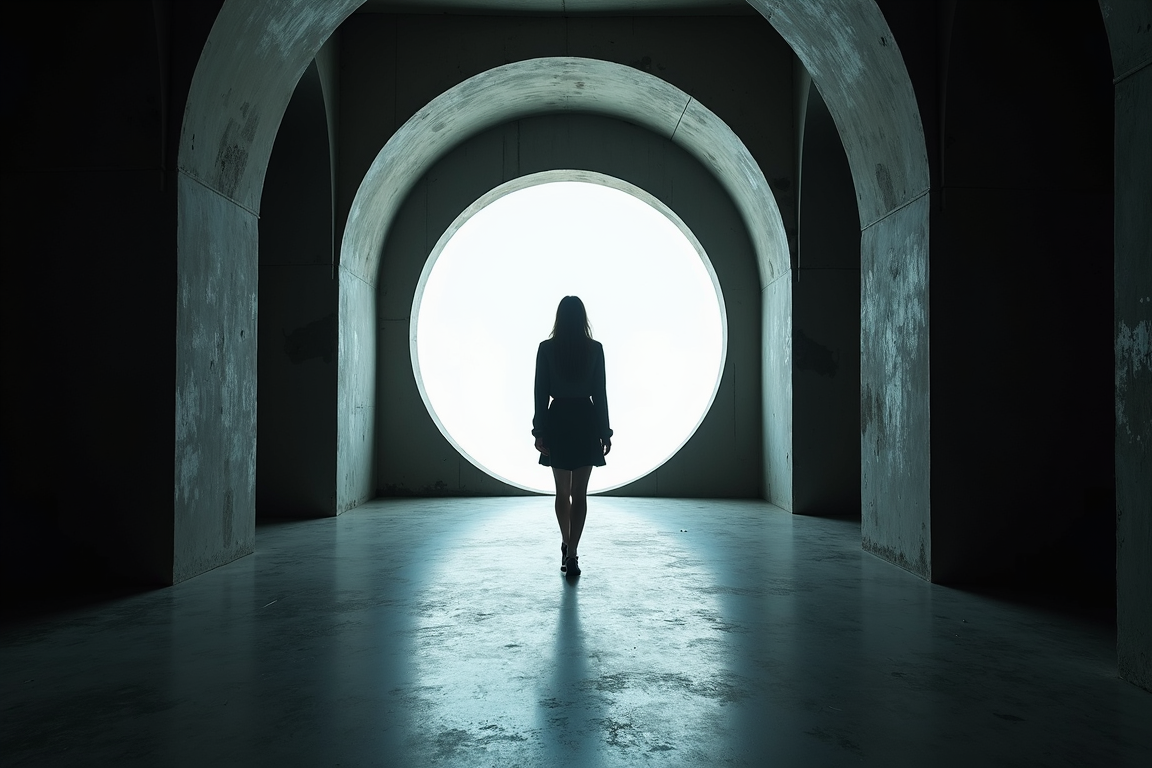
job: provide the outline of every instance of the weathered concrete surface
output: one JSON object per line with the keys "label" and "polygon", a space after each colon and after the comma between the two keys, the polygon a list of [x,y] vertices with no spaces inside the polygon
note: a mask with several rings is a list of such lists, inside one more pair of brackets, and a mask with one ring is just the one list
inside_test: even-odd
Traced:
{"label": "weathered concrete surface", "polygon": [[374,454],[375,436],[377,326],[375,291],[373,287],[341,265],[338,270],[338,369],[337,398],[336,513],[340,514],[375,496]]}
{"label": "weathered concrete surface", "polygon": [[252,551],[254,544],[256,437],[256,324],[258,247],[256,218],[264,179],[278,126],[300,76],[337,25],[360,4],[354,1],[285,4],[271,0],[228,0],[219,12],[192,79],[181,128],[178,158],[177,290],[178,298],[176,424],[176,469],[173,580],[179,581]]}
{"label": "weathered concrete surface", "polygon": [[876,3],[841,0],[813,3],[789,3],[748,0],[789,43],[815,83],[837,127],[853,174],[861,230],[861,405],[862,543],[866,549],[928,579],[930,575],[928,452],[929,448],[928,313],[927,300],[929,171],[923,130],[915,93],[891,31]]}
{"label": "weathered concrete surface", "polygon": [[1107,31],[1114,69],[1115,79],[1121,80],[1148,66],[1152,57],[1152,7],[1143,0],[1099,0],[1100,11]]}
{"label": "weathered concrete surface", "polygon": [[767,501],[791,512],[794,506],[793,475],[793,396],[792,363],[793,341],[793,299],[790,269],[761,290],[761,406],[763,415],[762,428],[762,495]]}
{"label": "weathered concrete surface", "polygon": [[861,250],[861,399],[862,544],[864,548],[922,577],[931,578],[931,544],[929,404],[928,239],[929,200],[926,195],[862,231]]}
{"label": "weathered concrete surface", "polygon": [[1135,1],[1101,0],[1101,5],[1112,51],[1115,74],[1115,300],[1117,572],[1117,643],[1119,674],[1126,679],[1152,691],[1152,561],[1152,342],[1152,215],[1152,133],[1152,5]]}
{"label": "weathered concrete surface", "polygon": [[852,169],[862,229],[925,192],[929,186],[928,164],[917,101],[903,59],[885,19],[875,3],[856,0],[825,0],[821,2],[781,2],[777,0],[748,0],[790,44],[818,88],[838,128]]}
{"label": "weathered concrete surface", "polygon": [[752,241],[759,274],[760,287],[764,288],[789,270],[790,263],[785,232],[779,209],[762,171],[740,140],[720,119],[697,100],[692,99],[686,106],[672,138],[673,142],[683,147],[710,170],[732,199],[742,216]]}
{"label": "weathered concrete surface", "polygon": [[361,4],[363,0],[335,0],[315,3],[303,0],[287,3],[274,0],[227,0],[219,12],[192,82],[182,125],[179,152],[179,166],[182,171],[248,209],[258,212],[265,173],[279,124],[298,80],[334,29]]}
{"label": "weathered concrete surface", "polygon": [[256,392],[257,344],[257,220],[255,215],[184,174],[179,174],[177,231],[179,244],[176,345],[174,529],[172,578],[175,583],[254,551],[255,538]]}
{"label": "weathered concrete surface", "polygon": [[[552,172],[566,178],[592,178],[600,172],[640,187],[679,215],[710,256],[728,308],[728,354],[723,377],[710,412],[678,454],[648,476],[612,492],[617,495],[752,497],[760,494],[760,364],[758,275],[752,247],[742,217],[710,171],[673,143],[635,125],[598,116],[561,114],[528,118],[494,128],[463,142],[431,167],[409,195],[395,217],[381,259],[377,291],[380,358],[378,362],[378,487],[385,493],[436,493],[517,494],[521,491],[483,474],[462,457],[436,427],[419,393],[410,355],[411,313],[419,279],[434,246],[462,222],[456,218],[492,191],[507,192],[537,173]],[[786,252],[783,240],[774,246]]]}

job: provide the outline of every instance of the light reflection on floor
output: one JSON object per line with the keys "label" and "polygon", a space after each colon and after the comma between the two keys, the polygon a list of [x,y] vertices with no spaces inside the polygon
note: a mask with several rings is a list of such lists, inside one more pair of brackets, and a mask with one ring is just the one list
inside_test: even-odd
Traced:
{"label": "light reflection on floor", "polygon": [[573,753],[605,762],[617,751],[652,753],[679,751],[682,759],[687,745],[732,730],[724,698],[733,690],[731,648],[721,639],[729,629],[712,586],[717,581],[705,561],[684,546],[687,534],[672,524],[632,513],[618,500],[596,499],[581,559],[585,573],[574,579],[559,574],[559,537],[547,516],[529,528],[521,505],[490,517],[436,561],[417,600],[414,647],[417,693],[408,703],[443,750],[483,748],[512,762],[550,751],[549,744],[562,744]]}
{"label": "light reflection on floor", "polygon": [[933,585],[860,550],[858,523],[797,517],[759,501],[593,498],[578,581],[568,582],[558,571],[559,540],[548,498],[380,500],[338,517],[258,527],[257,553],[179,584],[3,630],[0,636],[0,752],[5,766],[233,766],[269,765],[412,766],[799,766],[1147,765],[1152,749],[1152,695],[1116,678],[1115,630],[1069,617]]}

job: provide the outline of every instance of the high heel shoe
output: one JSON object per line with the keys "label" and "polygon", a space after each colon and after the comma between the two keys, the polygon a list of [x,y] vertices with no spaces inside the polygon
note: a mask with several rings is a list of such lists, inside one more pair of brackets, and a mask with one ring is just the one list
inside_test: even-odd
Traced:
{"label": "high heel shoe", "polygon": [[581,572],[578,562],[578,557],[573,556],[571,557],[567,557],[566,562],[566,574],[571,575],[579,575]]}

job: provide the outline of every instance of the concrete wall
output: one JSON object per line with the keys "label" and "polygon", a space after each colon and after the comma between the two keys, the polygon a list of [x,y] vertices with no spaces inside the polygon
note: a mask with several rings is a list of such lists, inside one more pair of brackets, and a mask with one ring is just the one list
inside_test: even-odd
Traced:
{"label": "concrete wall", "polygon": [[[732,25],[732,19],[639,19],[623,26],[618,19],[586,19],[569,25],[567,50],[572,51],[574,39],[589,51],[606,53],[610,58],[627,60],[633,54],[641,68],[654,68],[664,78],[668,72],[683,72],[686,75],[694,69],[679,59],[688,56],[692,64],[716,70],[716,62],[725,62],[725,77],[693,81],[697,87],[696,97],[688,102],[688,110],[678,105],[667,126],[656,130],[667,135],[682,133],[686,137],[678,140],[684,147],[708,147],[704,132],[712,130],[716,117],[698,104],[712,105],[706,99],[713,98],[724,106],[749,130],[766,121],[769,129],[756,136],[761,152],[770,152],[771,166],[788,174],[791,164],[790,113],[769,110],[749,113],[748,103],[737,104],[732,96],[749,95],[759,89],[788,95],[792,76],[791,59],[767,25]],[[507,59],[523,45],[525,53],[546,51],[549,38],[563,39],[549,31],[563,30],[566,22],[561,19],[468,19],[465,26],[462,20],[380,16],[354,17],[342,30],[342,51],[346,61],[345,73],[358,73],[345,78],[341,100],[345,111],[342,157],[371,157],[357,147],[378,147],[381,140],[393,134],[396,104],[411,102],[402,93],[413,86],[435,77],[434,82],[452,84],[461,74],[480,67],[492,53],[470,42],[470,35],[484,31],[487,38],[505,41],[503,53]],[[391,478],[380,477],[380,487],[419,491],[438,482],[455,490],[458,485],[487,493],[504,486],[483,476],[451,451],[439,464],[435,478],[420,470],[426,476],[417,481],[414,474],[398,480],[394,472]],[[751,81],[722,57],[707,55],[711,48],[719,51],[726,35],[758,41],[768,39],[769,45],[756,48],[759,61]],[[422,261],[416,267],[409,284],[402,281],[399,296],[408,295],[403,309],[380,309],[380,316],[386,320],[381,329],[382,370],[390,370],[396,356],[386,352],[392,337],[406,339],[398,330],[388,330],[388,323],[405,323],[411,302],[411,288],[418,276]],[[597,163],[614,163],[613,157],[630,158],[610,143],[584,149],[576,167],[594,167]],[[728,475],[700,482],[693,480],[694,493],[701,493],[704,486],[718,488],[715,494],[756,493],[758,484],[730,483]],[[452,197],[452,217],[483,192],[503,179],[495,175],[490,186],[471,190],[465,194],[445,180],[443,193]],[[588,100],[594,111],[606,112],[611,99],[619,101],[618,95],[594,90],[599,80],[588,80],[588,88],[575,94]],[[782,243],[757,242],[761,271],[787,269],[782,257],[762,255],[766,251],[787,247]],[[382,432],[379,438],[382,466],[387,465],[384,447],[393,443],[395,434],[404,434],[405,427],[400,423],[388,427],[388,416],[381,415]],[[739,178],[738,184],[747,185],[746,178],[760,176],[759,169],[741,167],[711,169],[718,178]],[[747,393],[747,404],[735,410],[736,418],[750,419],[742,429],[756,429],[757,394]],[[697,30],[704,46],[672,46],[665,43],[654,50],[647,46],[665,37],[686,42]],[[715,147],[699,158],[709,164],[724,163],[727,155]],[[363,271],[358,265],[359,257],[349,258],[349,234],[346,233],[344,266],[357,272]],[[425,254],[451,218],[431,228],[440,230],[421,234],[430,240],[425,248]],[[655,492],[655,478],[631,487],[631,493]],[[434,61],[425,61],[426,51],[441,46],[451,53]],[[507,153],[509,145],[523,159],[529,145],[520,140],[500,147]],[[514,163],[510,170],[506,159],[490,166],[501,173],[515,173]],[[400,178],[379,188],[395,196],[397,185],[409,182]],[[405,152],[398,162],[410,163],[415,152],[427,152],[425,146]],[[341,175],[350,174],[357,181],[364,175],[345,162]],[[405,466],[422,462],[409,454],[394,457]],[[654,108],[636,116],[638,122],[647,122],[656,114]],[[374,204],[370,216],[387,218],[385,208]],[[776,179],[775,186],[786,189],[791,183],[786,174]],[[755,445],[744,455],[754,466],[758,453]],[[619,106],[619,112],[641,112],[631,101],[630,106]],[[640,54],[667,52],[668,61]],[[455,127],[441,127],[440,136],[450,136]],[[416,418],[427,419],[417,399]],[[490,103],[496,84],[485,87]],[[768,209],[757,203],[756,211],[776,209],[772,200]],[[764,135],[782,140],[769,144],[763,141]],[[391,283],[384,288],[389,297],[395,290]],[[552,161],[540,163],[540,167],[555,167]],[[436,433],[434,442],[448,447]],[[639,184],[651,188],[654,182],[644,180]],[[361,325],[354,329],[358,333],[368,333]],[[446,462],[459,471],[446,471]],[[701,470],[696,477],[705,478],[709,475]],[[783,462],[785,450],[776,451]],[[747,374],[742,380],[750,381],[754,373]],[[391,403],[392,395],[379,401]],[[664,481],[664,493],[672,492]],[[427,115],[418,119],[437,121]],[[477,120],[498,118],[477,116]],[[547,142],[538,143],[540,147],[549,147]],[[407,354],[402,358],[407,368]],[[455,110],[452,119],[459,121]]]}
{"label": "concrete wall", "polygon": [[250,552],[254,546],[256,435],[256,395],[257,219],[264,180],[277,130],[296,84],[332,31],[358,5],[350,1],[292,7],[292,23],[280,24],[285,7],[270,0],[225,3],[215,20],[206,49],[212,53],[201,60],[192,81],[179,135],[180,218],[177,230],[176,437],[173,577],[176,582]]}
{"label": "concrete wall", "polygon": [[184,260],[177,289],[176,376],[175,504],[179,512],[174,521],[173,582],[180,581],[252,552],[255,546],[256,402],[257,336],[257,264],[252,257],[257,253],[258,220],[255,214],[183,174],[178,179],[177,237],[198,257]]}
{"label": "concrete wall", "polygon": [[1116,534],[1118,661],[1121,677],[1152,691],[1152,551],[1152,397],[1152,216],[1152,121],[1152,5],[1136,1],[1102,0],[1101,5],[1111,48],[1114,77],[1115,129],[1115,216],[1114,295]]}
{"label": "concrete wall", "polygon": [[[342,84],[338,229],[342,229],[360,182],[388,138],[430,100],[473,75],[507,63],[545,56],[577,56],[619,63],[656,76],[700,100],[740,137],[778,194],[792,184],[793,163],[789,101],[793,61],[787,45],[766,21],[753,17],[569,17],[414,16],[383,14],[355,14],[341,26]],[[778,206],[790,235],[794,233],[794,210],[788,197],[777,194]]]}
{"label": "concrete wall", "polygon": [[376,444],[376,362],[378,343],[375,287],[341,262],[339,269],[338,337],[337,454],[336,514],[353,508],[374,496],[376,491],[374,448]]}
{"label": "concrete wall", "polygon": [[303,75],[281,122],[265,179],[260,220],[258,395],[256,510],[257,516],[322,516],[335,514],[336,444],[337,298],[332,229],[333,173],[325,99],[318,68],[314,63]]}
{"label": "concrete wall", "polygon": [[929,192],[929,168],[920,111],[897,39],[875,4],[846,0],[786,4],[749,0],[791,46],[825,101],[839,134],[852,172],[861,231],[861,460],[862,544],[868,551],[930,578],[931,497],[927,471],[930,428],[928,353],[928,207],[922,200]]}
{"label": "concrete wall", "polygon": [[729,327],[728,355],[722,382],[709,415],[681,451],[657,471],[612,493],[623,495],[746,497],[759,495],[760,387],[758,278],[755,255],[738,211],[715,177],[673,142],[632,124],[591,115],[558,115],[529,118],[494,128],[463,143],[438,162],[422,177],[395,219],[386,244],[379,273],[378,456],[377,475],[382,493],[434,492],[515,494],[521,492],[486,475],[457,453],[435,426],[417,391],[409,355],[410,313],[419,275],[438,238],[472,201],[505,181],[546,170],[579,169],[604,173],[640,186],[672,208],[694,232],[709,255],[725,296]]}
{"label": "concrete wall", "polygon": [[761,448],[762,466],[761,495],[768,501],[788,511],[793,511],[793,457],[791,448],[794,429],[793,419],[792,344],[793,293],[790,272],[780,276],[761,289],[761,411],[763,415],[761,430]]}
{"label": "concrete wall", "polygon": [[860,516],[860,231],[851,174],[838,132],[816,88],[807,88],[801,141],[798,258],[794,267],[792,352],[794,491],[796,513],[814,515]]}
{"label": "concrete wall", "polygon": [[930,448],[927,429],[929,414],[928,332],[926,291],[928,280],[928,198],[923,196],[868,227],[861,234],[861,382],[860,429],[862,464],[862,543],[865,549],[925,578],[932,578],[930,486]]}

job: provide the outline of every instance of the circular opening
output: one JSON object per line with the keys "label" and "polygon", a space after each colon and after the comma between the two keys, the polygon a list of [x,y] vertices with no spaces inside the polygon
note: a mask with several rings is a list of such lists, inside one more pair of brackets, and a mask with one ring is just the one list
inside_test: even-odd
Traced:
{"label": "circular opening", "polygon": [[531,434],[535,356],[538,343],[550,334],[557,304],[564,295],[578,295],[584,301],[595,336],[605,347],[608,407],[615,434],[607,465],[592,472],[590,493],[620,487],[653,471],[675,454],[698,428],[715,396],[726,357],[727,327],[722,295],[714,271],[698,241],[674,213],[647,193],[616,178],[580,171],[557,171],[521,178],[497,188],[470,206],[441,237],[424,268],[413,303],[411,345],[413,368],[421,395],[440,431],[472,463],[490,475],[521,488],[546,493],[554,491],[551,470],[539,465]]}

